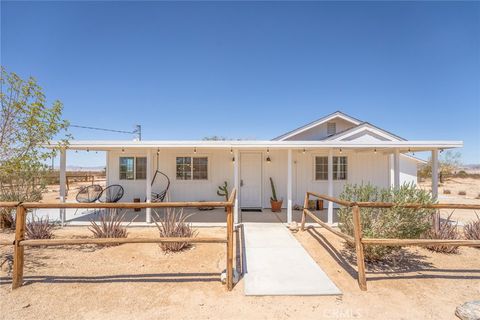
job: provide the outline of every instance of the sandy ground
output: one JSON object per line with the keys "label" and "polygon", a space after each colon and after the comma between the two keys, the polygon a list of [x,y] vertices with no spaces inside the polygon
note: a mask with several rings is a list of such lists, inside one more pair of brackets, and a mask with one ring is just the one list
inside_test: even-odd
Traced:
{"label": "sandy ground", "polygon": [[[0,319],[232,319],[454,319],[454,308],[464,302],[480,298],[480,249],[460,247],[459,253],[450,255],[434,253],[419,247],[405,248],[395,261],[386,264],[367,265],[368,292],[361,292],[356,284],[355,260],[339,238],[320,228],[311,229],[294,235],[342,291],[343,296],[319,297],[248,297],[243,295],[243,279],[230,293],[220,281],[220,272],[225,269],[225,246],[218,244],[199,244],[181,253],[165,255],[155,244],[128,244],[112,247],[83,246],[36,248],[26,248],[25,285],[14,292],[10,290],[11,280],[12,246],[0,246]],[[480,191],[480,179],[456,179],[446,181],[440,188],[440,202],[480,204],[476,197]],[[87,237],[91,234],[86,227],[68,227],[54,232],[57,238]],[[157,236],[157,228],[129,228],[130,237]],[[225,228],[199,228],[200,236],[225,236]],[[475,217],[472,211],[457,210],[452,218],[465,223]],[[58,187],[51,186],[43,201],[55,201],[58,196]],[[74,183],[68,196],[72,198],[80,186],[88,183]],[[13,239],[13,232],[0,232],[0,239]],[[459,190],[466,190],[467,196],[458,196]],[[452,191],[450,195],[443,195],[444,188]],[[420,185],[428,189],[430,183],[426,181]],[[441,213],[446,217],[451,211],[445,211]]]}
{"label": "sandy ground", "polygon": [[[69,184],[69,190],[67,190],[67,194],[66,199],[68,201],[75,201],[75,198],[80,189],[85,186],[91,185],[92,183],[91,181],[87,182],[81,181],[71,181]],[[59,201],[59,185],[47,185],[46,191],[43,194],[43,198],[41,202],[55,202]],[[100,185],[105,188],[106,182],[105,176],[95,176],[94,184]]]}
{"label": "sandy ground", "polygon": [[[444,203],[476,204],[480,204],[480,179],[466,178],[449,178],[439,185],[439,202]],[[441,210],[442,217],[446,218],[453,212],[451,219],[459,222],[459,225],[467,223],[472,220],[478,219],[477,218],[473,210],[465,210],[458,209],[454,210]],[[419,187],[431,191],[431,180],[427,180],[419,183]],[[465,191],[467,195],[459,195],[459,191]],[[444,190],[449,190],[451,194],[445,194]],[[480,218],[480,211],[476,211],[476,212]]]}
{"label": "sandy ground", "polygon": [[[456,305],[480,297],[480,249],[461,248],[459,254],[453,255],[436,254],[420,248],[411,248],[403,251],[403,260],[399,259],[395,265],[368,266],[368,292],[359,291],[355,278],[355,266],[352,259],[338,238],[322,229],[310,229],[295,235],[302,244],[342,291],[344,296],[318,297],[281,296],[273,297],[248,297],[243,295],[243,279],[238,283],[232,292],[228,292],[219,280],[221,271],[225,268],[225,246],[220,244],[200,244],[181,253],[165,255],[156,244],[125,244],[120,246],[101,248],[90,246],[35,248],[26,248],[25,285],[14,291],[10,291],[9,261],[2,264],[0,292],[0,319],[284,319],[452,319]],[[56,238],[90,236],[85,227],[70,227],[56,230]],[[225,236],[225,228],[200,228],[200,236]],[[130,228],[130,236],[156,235],[156,228]],[[1,261],[11,258],[11,247],[1,247]],[[2,232],[1,237],[12,239],[14,234]]]}

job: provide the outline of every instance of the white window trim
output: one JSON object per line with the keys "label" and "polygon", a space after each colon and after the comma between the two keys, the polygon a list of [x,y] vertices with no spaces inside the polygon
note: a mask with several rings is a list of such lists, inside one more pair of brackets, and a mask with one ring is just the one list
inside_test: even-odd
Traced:
{"label": "white window trim", "polygon": [[[311,156],[311,182],[319,184],[324,183],[328,183],[328,179],[326,180],[317,180],[316,177],[316,157],[328,157],[328,153],[312,153]],[[347,159],[347,179],[342,180],[336,179],[332,179],[333,183],[347,183],[349,180],[350,175],[349,170],[350,164],[349,155],[345,154],[345,150],[344,153],[340,154],[341,153],[335,153],[334,152],[333,157],[346,157]]]}
{"label": "white window trim", "polygon": [[[174,163],[174,171],[175,181],[179,183],[201,183],[210,182],[211,180],[211,156],[210,154],[200,153],[193,154],[189,153],[185,154],[175,154],[173,159]],[[192,163],[192,179],[187,180],[179,179],[178,180],[176,172],[177,166],[176,161],[177,157],[188,157],[192,158],[197,157],[206,157],[207,159],[207,179],[198,180],[194,180],[193,177],[193,160]]]}

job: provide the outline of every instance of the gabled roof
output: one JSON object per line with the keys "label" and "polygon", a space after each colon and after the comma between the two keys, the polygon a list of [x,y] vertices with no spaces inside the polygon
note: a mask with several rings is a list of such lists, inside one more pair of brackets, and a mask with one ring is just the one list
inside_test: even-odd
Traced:
{"label": "gabled roof", "polygon": [[286,133],[271,140],[278,141],[282,141],[317,126],[327,122],[335,118],[340,118],[353,124],[358,125],[363,122],[342,112],[337,111],[333,113],[314,121],[296,129]]}
{"label": "gabled roof", "polygon": [[363,133],[371,133],[378,136],[382,137],[390,141],[405,141],[405,139],[385,130],[371,124],[367,122],[363,122],[363,123],[338,133],[332,136],[327,137],[323,140],[327,141],[331,140],[338,141],[347,139],[349,137]]}

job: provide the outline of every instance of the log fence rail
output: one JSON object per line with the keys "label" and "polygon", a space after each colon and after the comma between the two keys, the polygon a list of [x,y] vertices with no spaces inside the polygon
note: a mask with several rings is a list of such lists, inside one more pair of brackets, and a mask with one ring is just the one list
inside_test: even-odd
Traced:
{"label": "log fence rail", "polygon": [[[16,209],[15,220],[15,239],[13,243],[14,249],[12,284],[12,289],[15,289],[23,285],[24,253],[25,247],[94,244],[101,245],[119,243],[117,244],[130,243],[164,243],[171,242],[206,243],[220,243],[226,245],[226,284],[229,291],[233,290],[233,241],[234,237],[233,208],[237,191],[233,189],[228,201],[218,202],[171,202],[149,203],[64,203],[14,202],[0,202],[0,208]],[[28,209],[49,208],[59,209],[70,208],[87,208],[124,209],[147,208],[184,208],[186,207],[194,208],[205,207],[222,207],[226,208],[226,237],[206,237],[184,238],[165,237],[147,238],[94,238],[72,239],[25,239],[26,216]],[[12,245],[12,241],[1,240],[0,245]]]}
{"label": "log fence rail", "polygon": [[[480,210],[480,205],[470,204],[445,204],[439,203],[427,205],[416,203],[399,204],[388,202],[353,202],[313,192],[306,192],[300,230],[305,231],[305,222],[307,216],[327,230],[344,239],[346,242],[355,247],[357,262],[357,279],[360,290],[367,291],[367,281],[365,268],[364,245],[371,245],[396,246],[425,246],[436,245],[459,246],[480,247],[480,240],[454,240],[432,239],[396,239],[364,238],[362,233],[361,212],[361,208],[386,208],[397,207],[418,209],[422,208],[435,209],[461,209]],[[314,197],[335,203],[341,206],[352,208],[354,233],[353,237],[342,232],[334,228],[330,225],[322,221],[311,212],[308,208],[308,202],[310,197]]]}

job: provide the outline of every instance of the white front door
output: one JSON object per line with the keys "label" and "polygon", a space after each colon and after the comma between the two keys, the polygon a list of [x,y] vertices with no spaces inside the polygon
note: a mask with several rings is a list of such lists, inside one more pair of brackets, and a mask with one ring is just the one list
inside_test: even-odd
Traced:
{"label": "white front door", "polygon": [[241,153],[240,156],[240,208],[262,208],[262,153]]}

